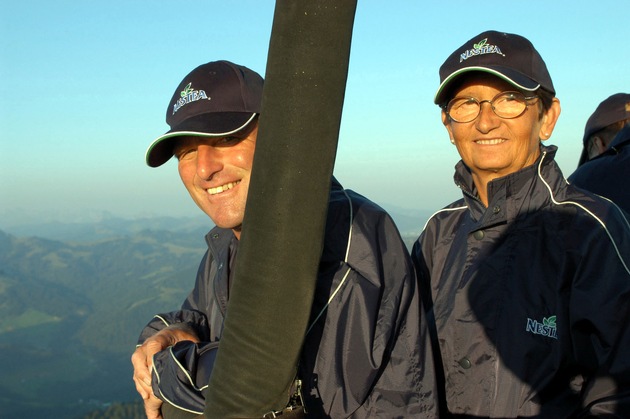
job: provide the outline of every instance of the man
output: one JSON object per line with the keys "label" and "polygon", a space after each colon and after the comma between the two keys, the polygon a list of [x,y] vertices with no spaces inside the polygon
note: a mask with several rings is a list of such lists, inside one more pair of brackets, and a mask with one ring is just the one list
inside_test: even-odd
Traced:
{"label": "man", "polygon": [[[414,415],[434,416],[436,407],[431,350],[420,310],[420,300],[409,255],[391,218],[378,206],[352,191],[346,190],[333,178],[332,182],[324,244],[310,322],[306,335],[298,372],[306,413],[315,417],[408,417]],[[172,129],[152,143],[146,155],[148,166],[157,167],[176,155],[180,176],[191,197],[216,225],[206,237],[209,248],[200,265],[195,286],[179,311],[157,315],[144,329],[132,358],[136,388],[144,399],[147,418],[161,418],[163,408],[167,417],[202,414],[204,406],[203,390],[207,384],[222,334],[224,316],[229,306],[229,291],[245,207],[256,143],[263,79],[248,68],[225,61],[216,61],[199,66],[184,78],[177,88],[167,110],[167,122]]]}
{"label": "man", "polygon": [[578,167],[600,155],[609,149],[612,140],[627,123],[630,119],[630,94],[624,93],[618,93],[612,95],[600,103],[594,112],[587,121],[583,137],[583,141],[584,147],[578,163]]}
{"label": "man", "polygon": [[630,190],[621,184],[620,180],[627,179],[630,174],[630,114],[630,94],[624,93],[617,93],[603,101],[587,121],[583,138],[584,148],[577,169],[568,179],[572,184],[610,199],[630,214]]}

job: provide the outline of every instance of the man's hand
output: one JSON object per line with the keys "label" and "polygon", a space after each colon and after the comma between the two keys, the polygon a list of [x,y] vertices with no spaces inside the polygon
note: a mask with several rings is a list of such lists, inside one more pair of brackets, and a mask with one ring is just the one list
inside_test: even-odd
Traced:
{"label": "man's hand", "polygon": [[151,393],[150,392],[150,396],[146,399],[144,399],[144,404],[145,412],[147,419],[163,419],[161,412],[161,407],[163,403],[161,400]]}
{"label": "man's hand", "polygon": [[137,347],[131,358],[134,369],[133,379],[137,390],[144,401],[146,415],[148,419],[162,419],[161,410],[162,401],[153,394],[151,383],[151,369],[153,362],[153,357],[156,353],[176,344],[177,342],[187,340],[197,343],[199,340],[193,331],[183,325],[172,325],[160,331],[146,340],[141,346]]}

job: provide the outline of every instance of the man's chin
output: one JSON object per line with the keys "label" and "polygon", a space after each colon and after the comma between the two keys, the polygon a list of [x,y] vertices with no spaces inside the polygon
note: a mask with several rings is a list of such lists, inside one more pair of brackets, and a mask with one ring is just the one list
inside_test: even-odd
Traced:
{"label": "man's chin", "polygon": [[240,233],[242,229],[242,224],[238,224],[233,222],[231,222],[224,220],[217,220],[210,217],[216,226],[220,228],[233,230],[235,234],[240,235]]}

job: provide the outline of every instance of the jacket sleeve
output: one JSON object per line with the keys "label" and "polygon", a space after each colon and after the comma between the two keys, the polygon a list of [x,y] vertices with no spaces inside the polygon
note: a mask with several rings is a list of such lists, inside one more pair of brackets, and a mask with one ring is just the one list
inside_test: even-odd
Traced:
{"label": "jacket sleeve", "polygon": [[203,414],[205,399],[203,391],[207,386],[214,364],[214,360],[218,349],[219,343],[216,335],[219,331],[212,335],[208,310],[214,309],[215,301],[210,279],[213,273],[211,269],[212,259],[207,252],[200,264],[197,275],[195,286],[182,305],[181,310],[156,315],[142,332],[139,340],[140,344],[150,336],[167,327],[179,327],[189,329],[196,334],[201,342],[181,341],[155,354],[153,358],[152,373],[152,385],[154,394],[166,403],[184,411],[199,414]]}
{"label": "jacket sleeve", "polygon": [[142,330],[137,343],[137,346],[143,345],[144,341],[161,330],[170,327],[180,327],[191,330],[201,341],[208,341],[209,329],[206,316],[201,312],[193,310],[181,310],[172,312],[156,314],[153,318]]}
{"label": "jacket sleeve", "polygon": [[[357,207],[347,262],[339,265],[331,286],[319,275],[317,296],[333,296],[324,315],[317,321],[307,336],[306,347],[318,348],[315,361],[307,349],[304,356],[311,359],[303,367],[313,369],[312,382],[305,384],[308,411],[322,410],[321,414],[335,418],[412,417],[434,417],[436,407],[433,367],[432,356],[425,325],[420,314],[420,300],[414,272],[407,249],[390,217],[381,210],[375,211],[373,207]],[[326,292],[318,287],[329,287]]]}
{"label": "jacket sleeve", "polygon": [[577,266],[577,277],[572,286],[570,310],[573,343],[577,363],[586,368],[585,382],[582,388],[583,401],[583,411],[580,417],[600,416],[626,418],[630,416],[630,230],[627,220],[613,211],[606,221],[605,231],[598,225],[592,228],[592,233],[579,239],[585,244]]}
{"label": "jacket sleeve", "polygon": [[204,413],[205,397],[203,393],[209,382],[218,348],[218,342],[196,344],[189,341],[182,341],[154,355],[152,373],[152,385],[154,394],[163,401],[170,404],[179,409],[200,415]]}

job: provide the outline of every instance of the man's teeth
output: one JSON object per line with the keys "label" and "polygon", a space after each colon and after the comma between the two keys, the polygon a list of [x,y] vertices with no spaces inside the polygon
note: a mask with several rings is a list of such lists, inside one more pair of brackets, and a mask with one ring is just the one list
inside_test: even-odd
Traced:
{"label": "man's teeth", "polygon": [[491,145],[498,144],[504,142],[504,140],[502,139],[492,139],[490,140],[476,140],[477,144],[487,145]]}
{"label": "man's teeth", "polygon": [[208,194],[213,195],[221,193],[230,189],[237,185],[241,181],[236,181],[238,182],[231,182],[224,185],[213,188],[211,188],[207,189]]}

